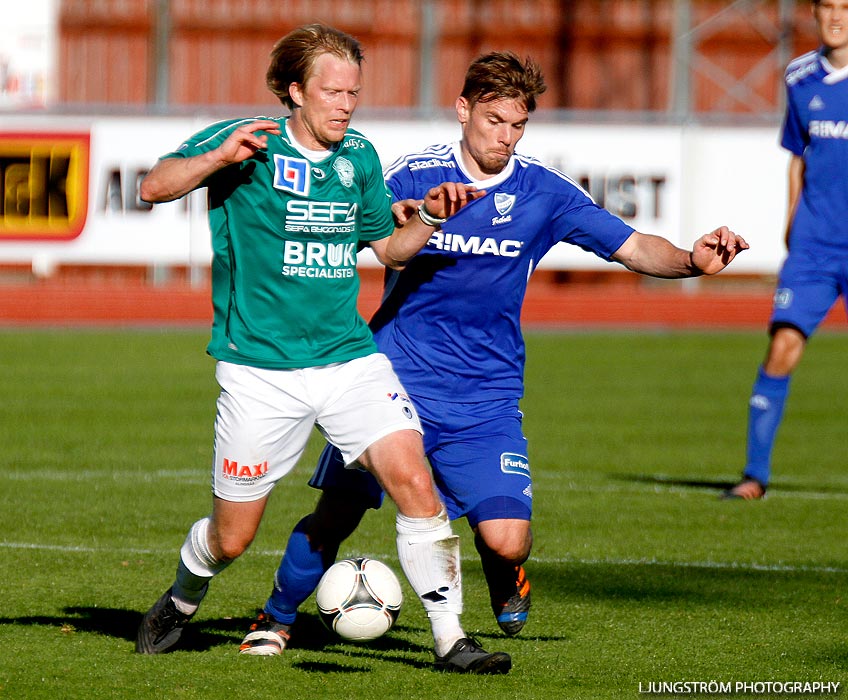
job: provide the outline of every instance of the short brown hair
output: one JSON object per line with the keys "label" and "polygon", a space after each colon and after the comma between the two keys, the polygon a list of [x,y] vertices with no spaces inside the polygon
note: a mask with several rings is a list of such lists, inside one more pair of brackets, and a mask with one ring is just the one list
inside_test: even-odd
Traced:
{"label": "short brown hair", "polygon": [[294,104],[289,94],[289,86],[293,83],[304,84],[308,78],[316,59],[327,52],[341,59],[360,65],[364,58],[360,44],[355,38],[337,29],[321,24],[310,24],[299,27],[280,39],[275,45],[270,55],[270,62],[266,75],[266,84],[269,89],[289,109],[293,108]]}
{"label": "short brown hair", "polygon": [[533,112],[536,107],[536,97],[544,93],[547,88],[539,65],[528,57],[523,61],[515,54],[508,51],[487,53],[472,62],[467,70],[461,96],[467,99],[472,105],[477,102],[487,102],[499,99],[518,99],[523,101],[528,111]]}

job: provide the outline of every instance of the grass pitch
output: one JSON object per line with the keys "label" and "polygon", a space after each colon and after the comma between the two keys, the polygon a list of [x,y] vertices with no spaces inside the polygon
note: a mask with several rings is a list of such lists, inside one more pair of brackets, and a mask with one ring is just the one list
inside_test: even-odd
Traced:
{"label": "grass pitch", "polygon": [[[816,335],[795,378],[776,450],[774,483],[765,502],[722,502],[720,488],[736,479],[742,466],[748,394],[766,343],[764,333],[612,333],[529,334],[525,411],[535,489],[535,549],[526,569],[533,584],[533,610],[524,634],[511,640],[499,634],[487,603],[484,580],[464,521],[454,526],[463,539],[465,598],[464,626],[488,648],[510,652],[515,666],[510,675],[483,679],[433,673],[429,627],[405,580],[406,603],[396,628],[368,646],[340,643],[323,630],[309,600],[290,649],[279,659],[239,657],[236,649],[252,616],[265,599],[289,530],[316,498],[305,483],[320,444],[314,441],[305,460],[277,487],[254,546],[215,581],[187,636],[185,650],[155,658],[133,654],[134,633],[141,615],[172,581],[179,547],[190,524],[210,510],[209,471],[215,396],[214,362],[204,355],[204,331],[12,331],[0,332],[4,390],[0,407],[0,443],[5,463],[0,491],[0,698],[125,698],[186,699],[282,697],[292,698],[486,698],[635,698],[653,682],[848,682],[846,509],[848,492],[844,430],[848,410],[847,335]],[[369,514],[341,553],[379,557],[399,571],[394,546],[393,506]]]}

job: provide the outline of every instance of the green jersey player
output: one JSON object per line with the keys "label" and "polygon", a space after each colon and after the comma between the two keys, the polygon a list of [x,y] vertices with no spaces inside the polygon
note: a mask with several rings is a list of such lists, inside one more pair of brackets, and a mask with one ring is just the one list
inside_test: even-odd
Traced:
{"label": "green jersey player", "polygon": [[[444,183],[428,190],[421,215],[396,228],[377,156],[368,139],[348,127],[360,92],[362,54],[357,40],[328,26],[308,24],[284,36],[272,50],[267,85],[292,112],[289,118],[222,121],[201,131],[159,160],[141,184],[141,197],[148,202],[172,201],[199,187],[207,187],[213,248],[213,329],[208,351],[217,360],[216,378],[221,387],[215,420],[212,513],[193,524],[181,549],[175,582],[145,615],[137,633],[136,651],[150,655],[173,649],[207,591],[209,580],[244,552],[256,534],[269,494],[278,480],[295,466],[315,426],[340,450],[347,464],[357,463],[373,473],[397,505],[397,548],[404,571],[427,611],[435,641],[436,668],[461,672],[504,673],[512,666],[508,654],[486,652],[467,638],[460,625],[461,599],[459,547],[425,461],[419,418],[385,355],[378,353],[366,323],[357,312],[356,250],[369,244],[380,261],[392,269],[401,269],[429,239],[435,227],[481,193],[463,183]],[[258,653],[265,653],[270,639],[282,649],[289,637],[283,627],[262,614],[251,629]],[[250,642],[241,651],[252,653]]]}

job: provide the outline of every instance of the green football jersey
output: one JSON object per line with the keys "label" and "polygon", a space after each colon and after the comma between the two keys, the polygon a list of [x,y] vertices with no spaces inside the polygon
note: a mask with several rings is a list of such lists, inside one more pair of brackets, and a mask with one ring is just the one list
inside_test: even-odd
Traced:
{"label": "green football jersey", "polygon": [[[214,315],[211,340],[207,349],[215,359],[269,369],[303,368],[350,360],[377,351],[370,331],[357,309],[359,279],[356,269],[356,256],[361,243],[388,237],[394,229],[390,198],[376,151],[366,137],[350,128],[335,152],[317,162],[308,161],[291,143],[285,127],[288,118],[280,118],[281,136],[268,134],[268,147],[247,160],[222,169],[208,179],[209,220],[212,237],[212,296]],[[216,148],[239,126],[265,117],[217,122],[200,131],[166,157],[189,157]]]}

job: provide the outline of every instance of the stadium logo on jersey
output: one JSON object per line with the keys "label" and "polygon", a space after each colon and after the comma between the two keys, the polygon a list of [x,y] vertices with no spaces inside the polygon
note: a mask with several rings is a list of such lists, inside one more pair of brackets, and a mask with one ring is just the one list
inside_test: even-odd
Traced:
{"label": "stadium logo on jersey", "polygon": [[333,164],[333,169],[336,171],[343,186],[350,188],[354,180],[354,168],[351,162],[347,159],[343,157],[338,157]]}
{"label": "stadium logo on jersey", "polygon": [[275,164],[275,172],[273,186],[278,189],[308,196],[310,181],[309,174],[310,166],[308,161],[275,154],[274,158]]}
{"label": "stadium logo on jersey", "polygon": [[825,103],[819,95],[815,95],[810,101],[808,107],[812,111],[817,111],[821,110],[825,108]]}
{"label": "stadium logo on jersey", "polygon": [[420,170],[438,167],[442,167],[455,168],[456,166],[454,162],[450,160],[442,160],[435,158],[425,160],[413,161],[409,163],[409,170],[414,172]]}
{"label": "stadium logo on jersey", "polygon": [[777,289],[774,296],[774,306],[779,309],[786,309],[790,307],[793,297],[793,293],[791,289],[785,288]]}
{"label": "stadium logo on jersey", "polygon": [[529,477],[530,473],[529,461],[526,456],[514,453],[502,453],[500,459],[502,472],[508,474],[514,474]]}
{"label": "stadium logo on jersey", "polygon": [[478,236],[472,236],[466,239],[462,234],[453,234],[442,231],[435,231],[431,237],[427,245],[446,252],[453,252],[466,253],[474,255],[492,255],[506,257],[519,257],[524,242],[513,240],[506,240],[499,241],[493,237],[482,238]]}
{"label": "stadium logo on jersey", "polygon": [[494,203],[496,209],[501,216],[506,215],[511,210],[515,203],[516,199],[516,195],[501,193],[494,193]]}
{"label": "stadium logo on jersey", "polygon": [[816,72],[819,68],[819,60],[816,58],[806,63],[786,75],[786,85],[793,86],[805,77]]}

